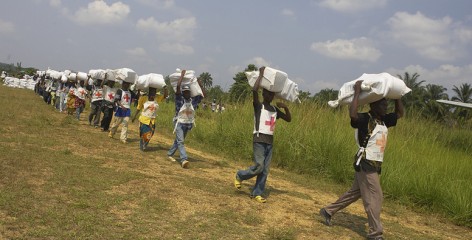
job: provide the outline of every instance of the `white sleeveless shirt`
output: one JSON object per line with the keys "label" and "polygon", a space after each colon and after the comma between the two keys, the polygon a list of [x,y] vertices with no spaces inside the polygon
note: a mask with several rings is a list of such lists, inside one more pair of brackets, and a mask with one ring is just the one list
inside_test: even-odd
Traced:
{"label": "white sleeveless shirt", "polygon": [[148,117],[151,118],[156,118],[157,114],[157,110],[159,109],[159,106],[157,102],[153,101],[148,101],[144,103],[143,107],[142,116]]}
{"label": "white sleeveless shirt", "polygon": [[256,119],[254,119],[254,129],[253,134],[264,133],[262,134],[273,135],[274,133],[275,128],[275,124],[277,117],[277,112],[272,112],[265,109],[264,104],[262,104],[261,112],[259,121],[258,132],[256,129]]}

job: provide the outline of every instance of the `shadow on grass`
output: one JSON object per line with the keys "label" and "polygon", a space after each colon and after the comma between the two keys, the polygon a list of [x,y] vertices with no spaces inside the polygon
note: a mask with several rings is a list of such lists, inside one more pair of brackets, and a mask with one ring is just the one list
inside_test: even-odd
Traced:
{"label": "shadow on grass", "polygon": [[[332,223],[334,226],[338,226],[343,227],[347,229],[349,229],[356,233],[361,237],[365,237],[368,230],[366,228],[367,218],[362,216],[356,215],[350,213],[344,212],[340,212],[336,213],[332,218]],[[323,219],[319,216],[319,222],[323,224]]]}
{"label": "shadow on grass", "polygon": [[268,198],[271,195],[275,195],[275,196],[279,195],[288,194],[289,192],[289,191],[277,189],[272,187],[267,187],[265,191],[265,194]]}
{"label": "shadow on grass", "polygon": [[[156,146],[148,146],[145,151],[146,152],[151,152],[166,151],[167,153],[168,148],[158,145]],[[162,155],[165,156],[167,155]]]}

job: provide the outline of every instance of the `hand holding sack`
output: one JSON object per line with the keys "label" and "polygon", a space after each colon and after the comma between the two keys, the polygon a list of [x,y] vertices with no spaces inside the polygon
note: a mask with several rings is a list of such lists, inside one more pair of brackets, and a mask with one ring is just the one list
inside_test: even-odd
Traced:
{"label": "hand holding sack", "polygon": [[[297,100],[299,95],[298,84],[289,79],[287,73],[279,70],[268,67],[265,67],[264,74],[263,78],[262,78],[260,86],[265,89],[272,92],[276,93],[275,97],[286,100],[293,102]],[[252,88],[256,81],[259,76],[259,71],[253,71],[251,72],[245,72],[249,84]]]}
{"label": "hand holding sack", "polygon": [[329,101],[328,104],[332,107],[336,107],[340,105],[347,105],[351,103],[354,95],[354,85],[358,80],[363,80],[362,85],[362,90],[359,96],[359,105],[368,104],[379,100],[383,98],[394,99],[400,99],[404,95],[412,91],[405,85],[404,81],[389,74],[384,72],[379,74],[364,74],[360,77],[352,81],[348,82],[343,85],[339,91],[338,95],[338,99],[333,101]]}
{"label": "hand holding sack", "polygon": [[[191,70],[186,70],[186,72],[182,81],[181,85],[189,85],[191,94],[191,97],[199,96],[199,95],[203,96],[203,92],[198,82],[197,78],[195,74],[195,71]],[[176,92],[177,83],[181,76],[181,70],[176,68],[176,72],[169,75],[171,85],[173,88],[174,92]]]}

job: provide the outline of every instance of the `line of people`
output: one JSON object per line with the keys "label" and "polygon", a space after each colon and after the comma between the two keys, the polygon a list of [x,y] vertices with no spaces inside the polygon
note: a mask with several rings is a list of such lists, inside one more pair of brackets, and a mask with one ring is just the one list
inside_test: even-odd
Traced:
{"label": "line of people", "polygon": [[[369,229],[367,237],[371,239],[383,239],[383,229],[380,219],[380,214],[383,196],[379,178],[388,134],[388,128],[395,126],[404,113],[403,105],[400,99],[395,100],[395,112],[387,113],[388,101],[384,98],[370,104],[370,112],[358,113],[358,101],[361,90],[362,80],[357,82],[354,87],[354,95],[349,111],[352,126],[356,131],[356,138],[359,148],[353,164],[355,171],[355,175],[352,187],[335,202],[321,209],[319,213],[326,225],[331,225],[331,218],[335,213],[361,198],[368,217]],[[280,118],[287,122],[291,122],[292,118],[288,105],[278,101],[275,106],[271,105],[274,98],[275,93],[262,88],[262,103],[259,98],[259,91],[265,67],[261,67],[259,76],[253,88],[254,127],[253,134],[253,165],[245,169],[237,171],[233,180],[233,185],[237,190],[241,190],[243,181],[256,177],[255,185],[252,187],[250,196],[258,202],[266,203],[267,199],[263,196],[272,158],[274,135],[276,120]],[[104,132],[109,130],[109,137],[113,138],[119,125],[122,125],[120,140],[127,143],[127,127],[131,114],[130,106],[131,100],[130,84],[124,81],[120,89],[113,89],[113,81],[98,81],[91,88],[91,111],[89,117],[89,123],[98,126],[100,109],[105,113],[101,126]],[[185,73],[184,69],[177,84],[175,96],[175,114],[173,118],[175,139],[167,154],[168,159],[179,163],[182,168],[187,168],[189,164],[184,142],[188,132],[194,127],[195,119],[195,111],[202,100],[203,96],[190,97],[190,86],[181,84]],[[158,103],[167,97],[167,89],[156,98],[156,89],[150,88],[147,94],[139,99],[137,110],[132,118],[133,123],[140,112],[140,150],[145,150],[154,133],[156,113],[159,107]],[[80,81],[75,85],[66,84],[61,93],[68,92],[67,104],[74,92],[80,94],[84,86]],[[81,97],[76,95],[75,101],[76,117],[80,118],[81,109],[76,106],[82,106]],[[110,120],[114,110],[114,122],[110,129],[105,123]],[[180,155],[178,159],[173,156],[178,150]]]}

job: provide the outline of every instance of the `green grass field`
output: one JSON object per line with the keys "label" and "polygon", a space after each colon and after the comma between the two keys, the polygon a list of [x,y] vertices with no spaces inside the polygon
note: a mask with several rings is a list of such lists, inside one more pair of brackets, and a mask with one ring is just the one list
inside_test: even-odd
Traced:
{"label": "green grass field", "polygon": [[[199,111],[196,126],[189,134],[186,143],[190,158],[190,169],[185,170],[164,158],[173,139],[172,128],[173,103],[162,103],[159,112],[157,131],[151,142],[149,151],[143,153],[138,150],[137,123],[130,124],[130,144],[124,144],[89,126],[86,120],[87,110],[79,121],[55,111],[31,91],[0,86],[1,121],[0,130],[0,239],[364,239],[366,231],[366,217],[360,200],[337,214],[332,227],[323,226],[317,214],[319,208],[333,201],[349,187],[353,172],[351,168],[351,156],[355,150],[352,129],[349,129],[346,109],[336,110],[321,108],[314,105],[292,105],[293,123],[278,122],[273,165],[267,186],[268,204],[259,204],[249,198],[249,189],[254,181],[244,181],[242,191],[236,191],[232,185],[235,170],[250,166],[252,151],[251,136],[253,116],[250,103],[243,106],[231,107],[223,114]],[[471,228],[458,226],[453,223],[470,226],[470,188],[467,184],[470,174],[466,169],[470,169],[470,132],[444,129],[432,123],[417,124],[417,120],[407,118],[391,131],[382,182],[386,198],[382,214],[386,237],[393,239],[449,239],[472,238]]]}
{"label": "green grass field", "polygon": [[[472,131],[467,129],[449,128],[434,122],[424,120],[417,116],[406,116],[398,121],[397,127],[390,128],[381,180],[384,194],[387,198],[446,215],[458,224],[472,227],[472,186],[470,182],[472,175]],[[311,103],[289,105],[292,112],[292,123],[287,123],[280,119],[277,123],[274,146],[273,163],[278,167],[298,173],[330,178],[347,186],[351,183],[353,176],[351,161],[357,149],[354,137],[354,130],[350,127],[347,107],[340,109],[332,109]],[[205,143],[200,146],[215,153],[222,153],[229,158],[250,160],[252,155],[251,135],[253,127],[252,122],[253,116],[252,103],[248,101],[245,105],[231,106],[224,114],[217,114],[210,111],[200,112],[197,124],[190,139],[194,144]],[[168,126],[168,121],[161,119],[160,125]],[[173,106],[163,105],[164,108]]]}

